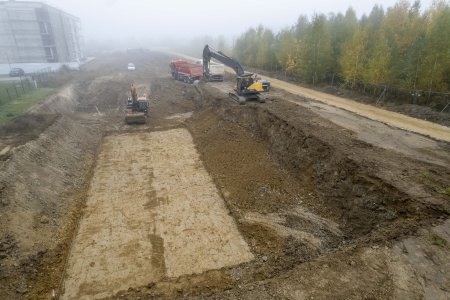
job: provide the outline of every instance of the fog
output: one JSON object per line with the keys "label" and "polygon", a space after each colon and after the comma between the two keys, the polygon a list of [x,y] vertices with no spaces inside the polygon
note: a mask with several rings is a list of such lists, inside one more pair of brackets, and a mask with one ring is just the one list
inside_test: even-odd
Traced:
{"label": "fog", "polygon": [[[276,31],[288,26],[294,25],[298,17],[302,14],[310,16],[315,13],[344,12],[350,7],[354,9],[359,17],[370,12],[374,5],[379,4],[386,8],[392,6],[399,1],[391,0],[356,0],[342,1],[320,0],[310,1],[288,0],[257,1],[253,0],[228,0],[224,1],[204,0],[193,1],[175,0],[158,1],[142,0],[49,0],[43,2],[61,9],[80,18],[82,23],[82,32],[87,46],[94,44],[105,43],[112,47],[116,45],[127,45],[131,47],[146,46],[150,43],[161,44],[204,36],[215,37],[224,36],[228,42],[250,28],[262,25]],[[423,9],[431,5],[432,0],[421,1]]]}

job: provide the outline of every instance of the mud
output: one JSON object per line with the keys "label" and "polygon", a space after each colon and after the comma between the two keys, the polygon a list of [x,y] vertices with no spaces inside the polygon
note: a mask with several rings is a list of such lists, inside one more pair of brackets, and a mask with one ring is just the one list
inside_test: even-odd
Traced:
{"label": "mud", "polygon": [[[0,241],[0,294],[10,298],[48,299],[53,289],[58,296],[66,290],[68,299],[93,296],[124,299],[184,298],[199,299],[350,299],[447,298],[450,288],[447,280],[450,237],[448,231],[450,171],[442,149],[448,149],[446,142],[427,148],[428,156],[423,159],[418,157],[422,150],[411,153],[380,147],[310,108],[298,104],[298,96],[275,92],[265,104],[252,103],[242,106],[230,101],[220,86],[213,84],[187,85],[169,78],[167,66],[170,57],[157,53],[142,53],[132,57],[120,56],[100,58],[70,84],[73,97],[54,114],[58,117],[41,128],[41,132],[21,141],[22,146],[12,146],[11,154],[3,163],[0,190],[3,205]],[[149,87],[152,101],[149,122],[142,126],[124,125],[122,108],[130,80]],[[246,250],[241,252],[228,247],[234,243],[220,232],[231,230]],[[129,73],[124,71],[129,60],[137,64],[138,72]],[[60,96],[48,101],[64,102],[69,90],[61,89]],[[366,119],[356,116],[352,121],[366,124]],[[23,216],[35,222],[19,222]],[[43,104],[42,111],[48,113],[49,106]],[[115,216],[106,218],[108,211]],[[117,226],[106,226],[113,221]],[[133,213],[131,218],[122,217]]]}

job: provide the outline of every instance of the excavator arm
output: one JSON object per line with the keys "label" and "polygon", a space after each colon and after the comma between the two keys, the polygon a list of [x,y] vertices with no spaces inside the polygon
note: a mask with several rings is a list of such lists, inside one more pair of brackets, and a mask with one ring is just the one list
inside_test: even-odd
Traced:
{"label": "excavator arm", "polygon": [[245,72],[243,68],[237,61],[221,52],[213,49],[207,45],[206,45],[203,50],[203,73],[209,75],[210,70],[209,69],[210,62],[211,58],[213,58],[219,61],[234,70],[238,76],[242,76],[246,73]]}

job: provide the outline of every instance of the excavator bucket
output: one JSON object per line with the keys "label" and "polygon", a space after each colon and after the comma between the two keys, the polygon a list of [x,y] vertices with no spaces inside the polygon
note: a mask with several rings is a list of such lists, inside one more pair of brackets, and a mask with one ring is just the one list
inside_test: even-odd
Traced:
{"label": "excavator bucket", "polygon": [[125,122],[128,124],[145,124],[146,122],[146,117],[144,112],[135,112],[127,111],[125,118]]}

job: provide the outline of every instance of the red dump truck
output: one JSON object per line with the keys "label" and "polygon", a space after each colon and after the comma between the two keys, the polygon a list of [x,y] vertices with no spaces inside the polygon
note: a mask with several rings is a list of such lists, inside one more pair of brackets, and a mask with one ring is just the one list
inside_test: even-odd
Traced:
{"label": "red dump truck", "polygon": [[173,60],[170,64],[171,73],[173,78],[177,80],[183,81],[187,83],[192,83],[196,80],[202,79],[203,72],[203,68],[202,64],[192,63],[185,60]]}

